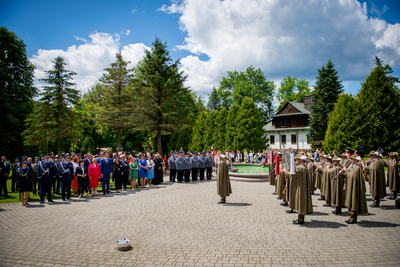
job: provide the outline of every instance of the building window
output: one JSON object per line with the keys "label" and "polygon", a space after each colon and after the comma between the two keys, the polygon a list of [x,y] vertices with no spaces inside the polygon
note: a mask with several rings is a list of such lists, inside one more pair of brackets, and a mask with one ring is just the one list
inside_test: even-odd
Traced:
{"label": "building window", "polygon": [[271,135],[270,138],[270,143],[271,145],[275,144],[274,135]]}
{"label": "building window", "polygon": [[296,126],[296,118],[292,118],[291,120],[292,124],[292,126]]}
{"label": "building window", "polygon": [[281,121],[281,127],[286,127],[286,121],[287,120],[283,119]]}
{"label": "building window", "polygon": [[291,144],[296,144],[296,136],[297,135],[293,134],[291,136]]}
{"label": "building window", "polygon": [[281,142],[282,144],[286,144],[286,135],[281,135]]}

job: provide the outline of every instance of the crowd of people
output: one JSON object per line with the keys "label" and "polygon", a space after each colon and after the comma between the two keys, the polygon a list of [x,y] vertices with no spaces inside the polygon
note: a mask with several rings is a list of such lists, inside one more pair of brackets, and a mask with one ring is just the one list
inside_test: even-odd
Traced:
{"label": "crowd of people", "polygon": [[[342,207],[347,207],[349,212],[350,218],[345,222],[349,224],[357,223],[357,216],[368,212],[366,196],[366,182],[368,182],[370,187],[373,203],[370,207],[379,207],[381,198],[386,197],[386,187],[389,187],[390,195],[388,198],[393,200],[397,198],[397,194],[400,190],[400,175],[399,173],[400,165],[397,152],[391,152],[388,159],[383,160],[381,151],[371,151],[369,160],[365,161],[358,155],[349,155],[348,150],[345,153],[332,155],[326,154],[322,151],[317,150],[313,153],[303,152],[295,158],[298,166],[293,170],[289,170],[290,162],[286,162],[282,152],[277,152],[275,160],[267,163],[272,171],[269,178],[270,184],[275,186],[274,193],[278,199],[282,199],[281,205],[290,207],[286,213],[293,213],[298,212],[298,219],[292,222],[296,224],[303,224],[305,215],[313,213],[312,202],[311,196],[317,188],[320,190],[320,201],[325,201],[325,207],[334,206],[333,214],[342,214]],[[384,167],[388,167],[386,176]],[[318,159],[312,156],[318,155]]]}

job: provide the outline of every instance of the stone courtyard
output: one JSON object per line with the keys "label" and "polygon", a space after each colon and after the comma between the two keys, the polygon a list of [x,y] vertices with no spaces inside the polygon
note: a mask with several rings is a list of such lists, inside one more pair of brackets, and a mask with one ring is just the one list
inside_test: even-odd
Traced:
{"label": "stone courtyard", "polygon": [[[298,215],[285,213],[285,209],[272,193],[274,187],[266,183],[231,182],[233,194],[227,198],[228,204],[217,205],[219,198],[216,194],[216,180],[184,184],[165,182],[161,185],[145,189],[78,200],[74,198],[70,203],[57,199],[55,203],[41,205],[37,202],[31,202],[31,206],[23,207],[18,203],[0,205],[0,266],[398,266],[400,262],[400,210],[395,208],[393,200],[381,201],[381,208],[370,208],[367,216],[359,216],[359,224],[348,225],[344,222],[349,215],[346,211],[341,217],[331,214],[333,207],[322,207],[323,201],[318,201],[319,189],[313,197],[314,214],[306,216],[306,224],[299,226],[291,223]],[[115,250],[116,241],[124,238],[131,239],[132,249],[124,252]],[[367,195],[368,204],[372,203],[371,196]]]}

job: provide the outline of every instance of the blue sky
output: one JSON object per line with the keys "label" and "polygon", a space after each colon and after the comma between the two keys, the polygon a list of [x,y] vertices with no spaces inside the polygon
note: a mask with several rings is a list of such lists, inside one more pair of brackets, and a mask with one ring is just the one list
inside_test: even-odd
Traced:
{"label": "blue sky", "polygon": [[77,72],[76,82],[79,89],[85,90],[101,76],[102,70],[112,62],[116,51],[120,48],[134,66],[143,56],[144,50],[149,48],[156,35],[167,42],[172,59],[182,59],[182,69],[189,75],[188,86],[206,99],[213,85],[217,85],[228,70],[244,70],[251,65],[264,71],[266,78],[274,81],[279,87],[279,82],[288,75],[308,79],[313,84],[318,69],[331,58],[335,64],[343,80],[346,92],[355,94],[360,86],[360,82],[366,77],[373,66],[373,56],[377,54],[393,66],[396,75],[400,75],[400,15],[400,1],[394,0],[357,2],[353,0],[345,0],[345,4],[335,1],[305,1],[298,7],[293,1],[249,1],[237,0],[228,2],[211,0],[199,1],[192,0],[180,1],[14,1],[2,0],[0,4],[0,24],[15,32],[26,43],[29,56],[37,67],[36,78],[42,78],[45,69],[51,68],[51,59],[60,54],[64,56],[71,69]]}

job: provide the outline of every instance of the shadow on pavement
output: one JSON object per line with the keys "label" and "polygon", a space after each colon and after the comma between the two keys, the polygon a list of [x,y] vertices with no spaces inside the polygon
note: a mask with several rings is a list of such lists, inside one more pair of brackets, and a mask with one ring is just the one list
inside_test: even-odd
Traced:
{"label": "shadow on pavement", "polygon": [[46,206],[43,204],[34,205],[30,204],[29,206],[24,206],[27,208],[42,208]]}
{"label": "shadow on pavement", "polygon": [[330,214],[328,213],[326,213],[315,211],[311,214],[306,215],[309,216],[325,216]]}
{"label": "shadow on pavement", "polygon": [[387,222],[371,221],[363,221],[365,220],[361,221],[356,225],[363,227],[369,227],[373,228],[380,227],[396,227],[400,226],[400,224],[396,224]]}
{"label": "shadow on pavement", "polygon": [[[332,228],[347,227],[347,224],[338,223],[338,222],[325,221],[311,220],[311,222],[305,222],[304,225],[305,227],[312,228]],[[309,216],[308,214],[307,216]]]}
{"label": "shadow on pavement", "polygon": [[223,204],[223,206],[252,206],[252,204],[248,203],[227,203]]}
{"label": "shadow on pavement", "polygon": [[380,208],[384,210],[394,210],[399,209],[394,205],[381,205]]}
{"label": "shadow on pavement", "polygon": [[56,202],[49,202],[51,203],[47,202],[46,203],[46,204],[51,205],[68,205],[72,203],[65,201],[58,201]]}

